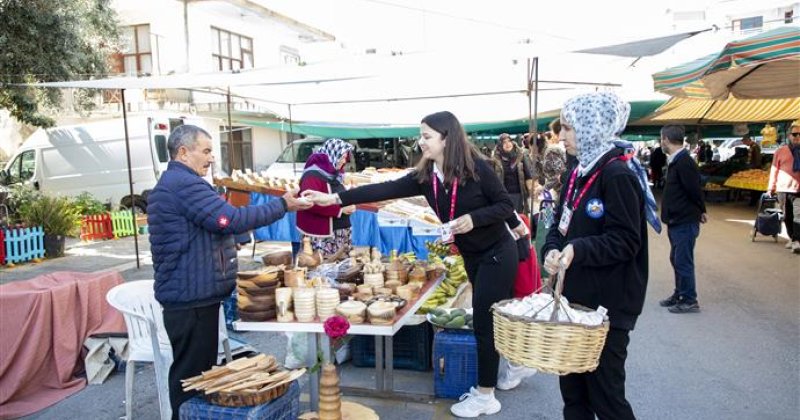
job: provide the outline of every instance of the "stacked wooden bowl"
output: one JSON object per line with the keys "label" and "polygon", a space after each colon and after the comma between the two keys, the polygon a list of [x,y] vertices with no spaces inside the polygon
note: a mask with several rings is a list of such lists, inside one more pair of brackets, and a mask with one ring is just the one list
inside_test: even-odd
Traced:
{"label": "stacked wooden bowl", "polygon": [[259,322],[275,319],[276,315],[275,289],[279,286],[278,271],[272,271],[259,272],[253,271],[247,272],[239,272],[237,281],[238,303],[239,316],[242,321],[253,322]]}
{"label": "stacked wooden bowl", "polygon": [[384,281],[387,282],[394,281],[398,281],[402,284],[406,284],[408,280],[408,271],[406,267],[402,264],[398,263],[390,263],[387,267],[384,276]]}
{"label": "stacked wooden bowl", "polygon": [[427,274],[425,268],[420,265],[416,265],[411,271],[408,275],[408,282],[411,283],[411,282],[424,283],[427,278]]}
{"label": "stacked wooden bowl", "polygon": [[314,288],[294,288],[293,298],[295,314],[296,319],[300,322],[312,322],[316,315],[316,304],[315,295],[316,293]]}
{"label": "stacked wooden bowl", "polygon": [[316,298],[317,314],[320,322],[323,322],[332,316],[336,314],[336,309],[340,302],[340,296],[337,289],[328,287],[329,288],[319,288],[316,292]]}

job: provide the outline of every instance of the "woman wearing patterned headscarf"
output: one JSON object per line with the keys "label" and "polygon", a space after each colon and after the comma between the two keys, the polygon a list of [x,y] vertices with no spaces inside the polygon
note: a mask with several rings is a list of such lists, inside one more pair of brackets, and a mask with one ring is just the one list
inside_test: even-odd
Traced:
{"label": "woman wearing patterned headscarf", "polygon": [[[349,248],[351,244],[351,226],[349,217],[355,210],[355,206],[342,207],[337,205],[326,207],[316,206],[297,213],[297,227],[300,232],[311,238],[313,250],[320,250],[324,256],[333,255],[343,247]],[[354,149],[353,145],[340,139],[327,139],[319,151],[311,155],[306,163],[300,182],[300,191],[311,190],[329,193],[336,193],[346,191],[343,184],[344,174],[344,167],[349,160]]]}
{"label": "woman wearing patterned headscarf", "polygon": [[625,364],[629,336],[643,307],[648,275],[646,198],[637,173],[628,166],[629,155],[614,143],[626,125],[630,107],[615,94],[603,92],[579,95],[567,101],[562,108],[560,137],[568,153],[577,156],[578,165],[568,176],[562,188],[554,220],[556,227],[550,230],[542,250],[546,270],[552,274],[564,270],[564,294],[571,302],[594,309],[602,306],[608,310],[610,328],[597,369],[593,372],[560,376],[565,419],[599,418],[604,419],[635,419],[633,411],[625,396]]}

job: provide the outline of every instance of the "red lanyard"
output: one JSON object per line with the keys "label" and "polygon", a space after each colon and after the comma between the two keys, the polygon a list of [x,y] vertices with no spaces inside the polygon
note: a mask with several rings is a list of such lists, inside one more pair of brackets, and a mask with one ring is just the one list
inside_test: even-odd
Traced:
{"label": "red lanyard", "polygon": [[[457,195],[458,183],[458,179],[454,177],[453,184],[453,190],[451,195],[450,212],[450,216],[449,220],[453,220],[455,213],[455,204]],[[432,177],[432,183],[433,187],[434,199],[436,210],[437,216],[441,219],[441,214],[439,210],[438,201],[438,176],[434,173]]]}
{"label": "red lanyard", "polygon": [[[580,168],[575,168],[571,175],[566,197],[564,205],[569,207],[572,211],[576,208],[597,177],[607,165],[616,160],[620,159],[620,157],[614,157],[608,161],[597,171],[591,176],[578,194],[577,198],[573,197],[573,190],[579,169]],[[570,203],[570,197],[572,200]]]}

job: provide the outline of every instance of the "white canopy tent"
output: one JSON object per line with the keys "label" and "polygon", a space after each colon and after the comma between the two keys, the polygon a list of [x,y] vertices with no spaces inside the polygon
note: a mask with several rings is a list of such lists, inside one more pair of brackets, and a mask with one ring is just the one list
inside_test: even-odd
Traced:
{"label": "white canopy tent", "polygon": [[[535,120],[539,109],[556,109],[569,97],[584,90],[611,89],[641,91],[640,87],[622,88],[626,81],[634,80],[633,75],[642,72],[629,64],[630,58],[600,54],[558,53],[524,44],[488,50],[482,45],[478,56],[467,50],[455,50],[448,53],[424,53],[396,56],[364,56],[304,66],[266,68],[229,72],[198,74],[182,74],[136,78],[129,77],[30,84],[36,87],[62,88],[109,89],[120,90],[125,104],[125,91],[131,89],[187,89],[227,96],[229,130],[231,125],[230,108],[231,97],[268,104],[279,116],[284,105],[290,128],[294,120],[360,123],[401,124],[416,124],[425,114],[448,109],[465,123],[517,119],[527,105],[530,120]],[[649,54],[688,37],[674,36],[670,39],[642,41],[641,54]],[[123,105],[129,176],[133,196],[127,126],[127,110]],[[635,43],[628,43],[625,48],[638,48]],[[138,267],[138,237],[135,242]]]}

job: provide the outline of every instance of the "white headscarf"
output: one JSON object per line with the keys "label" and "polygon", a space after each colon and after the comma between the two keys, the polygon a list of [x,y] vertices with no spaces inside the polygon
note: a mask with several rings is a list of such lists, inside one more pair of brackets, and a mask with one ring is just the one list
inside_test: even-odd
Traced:
{"label": "white headscarf", "polygon": [[630,112],[630,105],[614,93],[610,92],[594,92],[579,95],[567,100],[562,108],[561,115],[562,122],[570,126],[575,130],[578,153],[577,158],[581,165],[585,167],[594,162],[601,156],[615,147],[613,142],[619,139],[619,135],[624,131]]}

